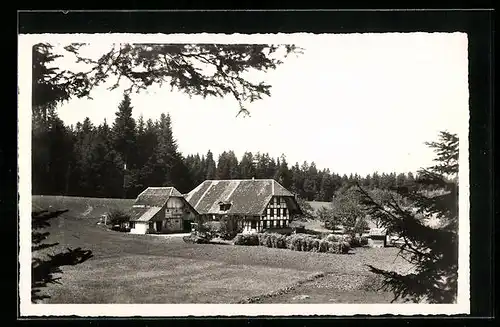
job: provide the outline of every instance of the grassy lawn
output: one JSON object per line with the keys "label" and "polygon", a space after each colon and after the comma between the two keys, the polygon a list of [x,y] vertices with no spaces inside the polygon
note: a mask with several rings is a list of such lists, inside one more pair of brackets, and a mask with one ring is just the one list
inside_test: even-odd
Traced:
{"label": "grassy lawn", "polygon": [[[392,299],[390,294],[379,292],[369,286],[374,284],[374,276],[368,270],[365,264],[373,264],[379,267],[403,271],[408,269],[400,259],[395,260],[396,249],[356,249],[350,255],[336,255],[324,253],[310,253],[260,247],[217,245],[185,244],[179,237],[166,238],[144,235],[133,235],[110,231],[96,224],[97,218],[110,207],[126,206],[126,200],[119,200],[115,203],[108,199],[64,199],[43,197],[43,201],[39,199],[33,201],[34,205],[69,208],[69,212],[51,222],[49,242],[58,241],[60,248],[79,247],[92,250],[95,256],[79,266],[63,267],[62,284],[48,287],[45,293],[50,296],[46,303],[236,303],[246,298],[274,292],[304,280],[314,274],[324,273],[325,277],[301,284],[285,294],[262,299],[266,303],[326,303],[330,302],[349,303],[387,303]],[[295,301],[295,296],[306,294],[309,298]]]}

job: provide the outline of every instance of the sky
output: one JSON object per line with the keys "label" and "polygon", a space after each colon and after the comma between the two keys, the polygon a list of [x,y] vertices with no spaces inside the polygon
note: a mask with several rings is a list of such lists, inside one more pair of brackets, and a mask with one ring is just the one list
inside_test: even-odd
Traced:
{"label": "sky", "polygon": [[[216,159],[221,152],[233,149],[240,160],[245,151],[268,153],[275,158],[285,154],[289,165],[314,162],[319,169],[329,168],[333,172],[344,174],[356,173],[364,176],[374,172],[407,172],[431,165],[434,154],[423,142],[436,140],[439,132],[445,130],[464,136],[464,120],[468,120],[468,77],[467,36],[460,33],[385,33],[377,34],[312,35],[298,38],[296,44],[304,49],[303,54],[289,57],[275,70],[259,76],[272,85],[271,96],[248,105],[250,116],[237,115],[239,107],[233,98],[191,98],[180,92],[155,86],[140,94],[132,94],[133,116],[158,119],[161,113],[170,113],[172,121],[173,132],[181,152],[185,155],[212,151]],[[95,125],[106,121],[111,124],[123,95],[122,88],[110,91],[103,87],[91,92],[92,99],[73,99],[57,108],[60,118],[67,124],[75,124],[88,116]],[[98,53],[106,51],[102,44],[90,43],[88,51]],[[58,64],[60,68],[71,69],[77,67],[65,57]]]}

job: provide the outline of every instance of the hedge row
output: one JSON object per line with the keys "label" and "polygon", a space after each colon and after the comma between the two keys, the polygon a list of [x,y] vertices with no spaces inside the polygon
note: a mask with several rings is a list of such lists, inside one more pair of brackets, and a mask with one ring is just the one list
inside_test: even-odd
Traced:
{"label": "hedge row", "polygon": [[235,237],[234,242],[235,245],[252,245],[254,246],[259,245],[274,248],[280,248],[298,251],[323,252],[342,254],[348,253],[350,249],[350,243],[341,241],[337,242],[325,240],[303,234],[296,234],[289,236],[287,236],[275,233],[259,233],[257,234],[239,234]]}
{"label": "hedge row", "polygon": [[364,237],[365,236],[359,237],[360,236],[354,237],[354,238],[348,235],[331,234],[324,238],[328,241],[337,242],[345,242],[349,243],[351,248],[360,247],[368,245],[368,238]]}

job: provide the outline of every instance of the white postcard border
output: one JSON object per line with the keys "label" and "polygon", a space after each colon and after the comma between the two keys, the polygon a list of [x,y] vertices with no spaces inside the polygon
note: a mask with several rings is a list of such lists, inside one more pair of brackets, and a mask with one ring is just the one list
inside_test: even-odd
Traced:
{"label": "white postcard border", "polygon": [[[416,314],[437,315],[470,314],[469,265],[469,173],[468,150],[469,114],[452,118],[461,120],[462,128],[459,134],[460,142],[459,177],[460,182],[459,205],[459,260],[458,299],[456,304],[32,304],[30,300],[31,287],[30,280],[31,271],[29,263],[31,259],[31,106],[32,45],[40,42],[61,43],[81,42],[90,43],[115,43],[119,42],[140,43],[222,43],[230,44],[245,43],[294,43],[301,44],[301,40],[320,42],[328,38],[328,34],[295,33],[291,34],[216,34],[201,33],[197,34],[29,34],[19,35],[18,58],[18,171],[19,193],[19,261],[20,265],[19,284],[20,316],[72,316],[91,317],[110,316],[123,317],[142,316],[146,317],[221,316],[309,316],[313,315],[346,316],[362,314],[373,315],[391,314],[396,315],[412,315]],[[466,33],[447,33],[456,34],[467,39]]]}

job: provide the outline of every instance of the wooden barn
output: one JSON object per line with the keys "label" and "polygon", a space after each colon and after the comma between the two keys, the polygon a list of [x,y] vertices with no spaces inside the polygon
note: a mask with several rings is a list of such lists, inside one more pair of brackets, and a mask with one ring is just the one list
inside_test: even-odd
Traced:
{"label": "wooden barn", "polygon": [[184,197],[199,214],[202,221],[219,220],[227,219],[234,222],[243,232],[262,231],[267,228],[279,228],[288,227],[292,215],[302,213],[294,195],[273,179],[247,179],[243,180],[206,180]]}
{"label": "wooden barn", "polygon": [[129,213],[131,217],[130,224],[130,233],[136,234],[159,233],[165,233],[188,232],[191,230],[191,224],[197,215],[196,211],[186,200],[179,191],[172,187],[149,187],[138,195]]}

